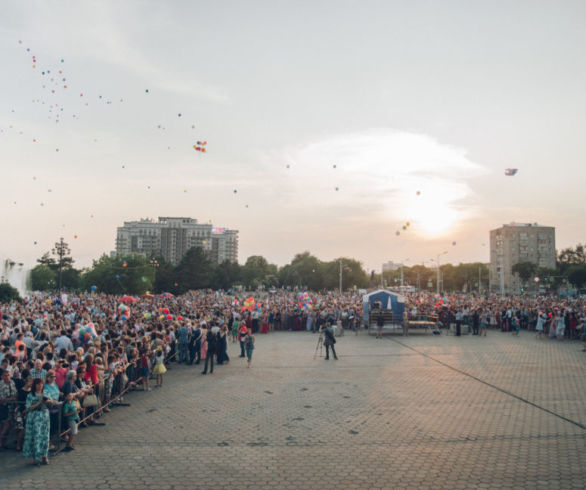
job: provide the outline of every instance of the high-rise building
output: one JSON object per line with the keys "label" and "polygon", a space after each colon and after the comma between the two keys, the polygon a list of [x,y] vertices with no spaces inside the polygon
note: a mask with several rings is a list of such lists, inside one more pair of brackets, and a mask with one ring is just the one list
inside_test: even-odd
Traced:
{"label": "high-rise building", "polygon": [[391,261],[382,264],[382,269],[383,273],[385,272],[389,272],[399,270],[403,265],[404,264]]}
{"label": "high-rise building", "polygon": [[519,277],[511,271],[515,264],[522,262],[530,262],[541,268],[555,269],[556,263],[555,238],[555,227],[541,226],[537,224],[526,224],[512,223],[490,231],[490,279],[491,291],[509,294],[518,294],[522,286]]}
{"label": "high-rise building", "polygon": [[157,221],[147,219],[125,222],[123,226],[117,228],[116,253],[139,253],[147,256],[154,255],[160,255],[173,265],[177,265],[190,248],[198,246],[208,253],[211,260],[219,263],[225,260],[237,261],[238,253],[238,231],[221,228],[216,228],[211,224],[199,224],[196,219],[183,217],[159,217]]}

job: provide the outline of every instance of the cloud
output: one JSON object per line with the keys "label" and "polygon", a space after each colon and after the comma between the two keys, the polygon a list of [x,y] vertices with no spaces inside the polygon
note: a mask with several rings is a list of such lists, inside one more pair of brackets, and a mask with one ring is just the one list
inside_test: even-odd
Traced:
{"label": "cloud", "polygon": [[469,159],[464,149],[444,144],[427,135],[382,128],[355,133],[334,135],[302,146],[287,148],[278,154],[267,155],[265,163],[277,164],[289,174],[283,193],[288,196],[290,205],[326,213],[329,208],[344,208],[343,219],[350,222],[359,219],[376,219],[383,223],[396,222],[400,227],[409,220],[412,231],[428,237],[445,233],[459,222],[475,214],[472,192],[467,181],[486,174],[488,169]]}

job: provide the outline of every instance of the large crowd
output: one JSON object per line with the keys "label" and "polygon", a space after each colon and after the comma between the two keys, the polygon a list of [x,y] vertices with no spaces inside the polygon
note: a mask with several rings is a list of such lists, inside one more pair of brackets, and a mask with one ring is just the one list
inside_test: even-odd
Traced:
{"label": "large crowd", "polygon": [[[117,405],[130,390],[151,390],[150,378],[156,379],[155,387],[162,387],[167,369],[172,362],[203,366],[202,374],[214,373],[214,363],[221,365],[230,362],[228,344],[239,344],[239,354],[251,367],[256,334],[282,330],[318,332],[322,327],[334,325],[339,333],[349,328],[357,333],[369,323],[363,310],[363,296],[355,291],[344,293],[301,293],[282,290],[243,295],[214,291],[196,291],[177,297],[167,293],[157,296],[147,295],[137,298],[92,293],[73,296],[34,294],[23,301],[0,305],[0,448],[14,448],[38,464],[49,464],[48,455],[51,447],[64,441],[66,451],[74,450],[78,428],[100,423],[98,419]],[[552,296],[522,297],[475,296],[470,294],[438,295],[422,292],[405,295],[405,313],[399,321],[414,319],[434,320],[439,327],[448,328],[455,325],[477,335],[490,329],[515,332],[528,329],[545,338],[585,340],[586,301],[582,299],[562,299]]]}

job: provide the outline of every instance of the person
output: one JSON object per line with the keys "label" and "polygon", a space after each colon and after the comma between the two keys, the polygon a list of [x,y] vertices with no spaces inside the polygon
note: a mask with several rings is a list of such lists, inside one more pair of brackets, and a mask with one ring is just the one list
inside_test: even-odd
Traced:
{"label": "person", "polygon": [[155,366],[152,373],[156,375],[157,381],[156,387],[163,387],[163,377],[167,370],[164,364],[164,353],[162,347],[158,347],[155,356]]}
{"label": "person", "polygon": [[187,364],[188,360],[188,349],[190,333],[190,329],[184,324],[177,330],[178,344],[179,356],[178,363],[183,363]]}
{"label": "person", "polygon": [[403,314],[403,326],[402,324],[403,330],[403,336],[408,336],[409,320],[409,313],[407,309],[408,308],[405,308]]}
{"label": "person", "polygon": [[[376,322],[377,326],[377,334],[376,339],[381,338],[382,340],[382,334],[384,323],[384,318],[382,310],[379,310]],[[330,323],[326,324],[326,328],[327,330],[329,324]]]}
{"label": "person", "polygon": [[220,330],[220,334],[218,338],[217,355],[217,364],[229,363],[230,359],[227,352],[228,336],[228,324],[223,324]]}
{"label": "person", "polygon": [[12,402],[16,401],[17,395],[17,390],[14,382],[11,378],[11,371],[6,369],[1,372],[0,387],[0,448],[5,447],[7,438],[11,428],[12,417],[14,409]]}
{"label": "person", "polygon": [[74,394],[71,392],[66,395],[65,399],[65,403],[63,409],[63,414],[66,420],[69,429],[69,433],[67,441],[66,451],[71,451],[75,449],[73,445],[74,439],[78,432],[78,424],[80,421],[79,414],[79,410],[76,403],[75,404]]}
{"label": "person", "polygon": [[194,361],[196,365],[200,364],[201,356],[201,348],[202,330],[199,324],[197,324],[197,328],[193,332],[192,336],[191,336],[189,345],[190,361],[190,365],[193,365]]}
{"label": "person", "polygon": [[544,327],[544,316],[540,311],[537,318],[536,329],[536,338],[543,339]]}
{"label": "person", "polygon": [[48,455],[49,449],[50,427],[50,420],[48,406],[49,400],[43,396],[44,381],[40,378],[34,378],[31,392],[27,397],[26,404],[27,416],[24,441],[22,456],[26,458],[33,458],[33,462],[38,465],[41,463],[45,465],[49,464]]}
{"label": "person", "polygon": [[247,359],[247,367],[250,368],[254,346],[255,338],[252,332],[247,332],[247,333],[244,339],[245,348]]}
{"label": "person", "polygon": [[150,383],[149,359],[148,357],[149,351],[147,346],[142,346],[140,352],[140,374],[142,378],[143,382],[143,391],[151,392]]}
{"label": "person", "polygon": [[53,402],[49,408],[51,436],[59,429],[59,420],[60,414],[59,403],[60,391],[56,383],[54,370],[49,370],[47,373],[46,379],[43,391],[43,395]]}
{"label": "person", "polygon": [[555,320],[556,338],[559,340],[563,340],[565,331],[565,322],[564,317],[560,314],[562,313],[558,311],[556,314]]}
{"label": "person", "polygon": [[248,329],[244,321],[242,321],[240,329],[238,335],[238,339],[240,344],[241,352],[241,353],[239,357],[243,358],[245,357],[245,353],[244,338],[246,335],[248,331]]}
{"label": "person", "polygon": [[480,315],[478,312],[478,310],[474,310],[472,314],[472,335],[478,335],[480,332],[479,327],[480,329]]}
{"label": "person", "polygon": [[487,336],[487,329],[489,320],[488,317],[489,316],[487,312],[482,312],[481,316],[480,325],[480,336]]}
{"label": "person", "polygon": [[333,330],[330,323],[328,322],[325,327],[323,331],[325,335],[324,344],[326,351],[326,355],[325,360],[329,360],[329,351],[331,347],[333,359],[338,360],[334,345],[336,341]]}
{"label": "person", "polygon": [[234,317],[231,327],[231,331],[232,343],[236,343],[237,342],[238,330],[239,323],[238,318]]}
{"label": "person", "polygon": [[210,365],[210,374],[214,373],[213,372],[214,362],[214,355],[216,351],[217,345],[217,337],[215,333],[210,328],[207,333],[206,339],[207,345],[207,354],[205,360],[204,369],[202,375],[207,374],[208,364]]}
{"label": "person", "polygon": [[461,336],[461,327],[463,319],[463,315],[459,308],[458,309],[455,316],[456,330],[456,336]]}

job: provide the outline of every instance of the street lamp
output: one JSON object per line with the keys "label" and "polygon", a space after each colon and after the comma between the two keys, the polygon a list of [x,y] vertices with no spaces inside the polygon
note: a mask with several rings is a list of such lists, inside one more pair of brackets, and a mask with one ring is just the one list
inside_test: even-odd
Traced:
{"label": "street lamp", "polygon": [[71,252],[68,246],[64,241],[63,237],[61,237],[59,242],[55,243],[55,246],[51,252],[59,257],[59,276],[58,293],[60,297],[62,285],[62,271],[63,259],[67,254],[71,253]]}
{"label": "street lamp", "polygon": [[437,281],[436,287],[438,296],[440,293],[440,257],[448,253],[449,252],[445,251],[437,255],[436,263],[437,267],[437,276],[436,283]]}
{"label": "street lamp", "polygon": [[401,275],[400,278],[400,282],[401,290],[402,290],[404,283],[403,285],[404,279],[403,270],[404,262],[406,262],[410,260],[411,259],[407,258],[402,261],[401,262],[401,267],[400,271]]}
{"label": "street lamp", "polygon": [[339,290],[340,294],[342,294],[343,286],[343,270],[346,270],[347,272],[351,272],[351,268],[346,266],[346,267],[343,266],[343,262],[340,258],[339,263]]}

